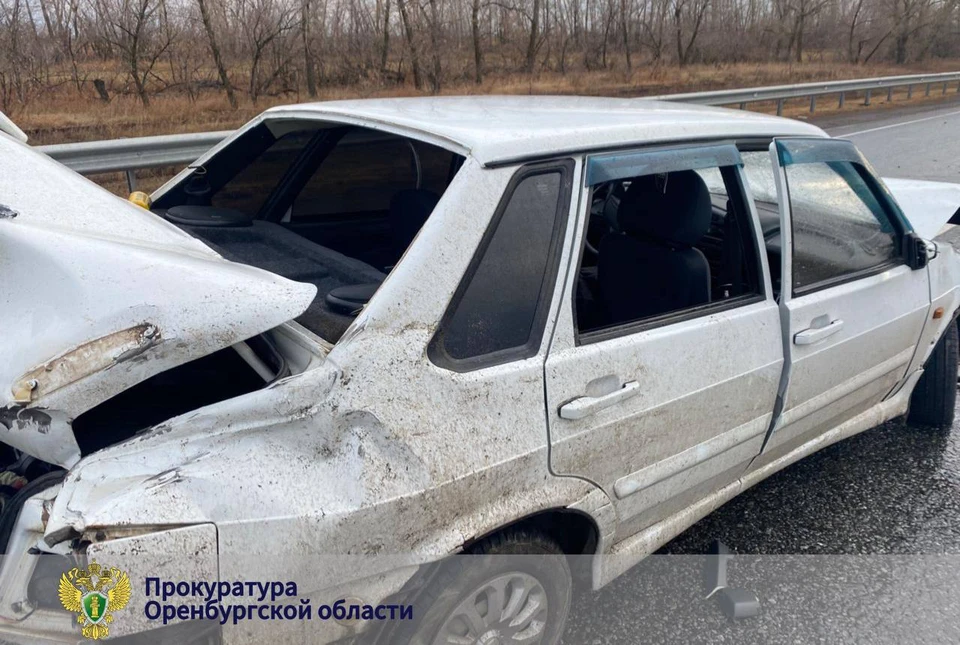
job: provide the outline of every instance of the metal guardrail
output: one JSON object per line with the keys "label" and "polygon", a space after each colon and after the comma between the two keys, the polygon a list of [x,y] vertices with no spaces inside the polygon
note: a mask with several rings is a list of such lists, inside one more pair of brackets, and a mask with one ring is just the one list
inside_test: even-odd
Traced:
{"label": "metal guardrail", "polygon": [[[126,172],[130,189],[135,185],[134,171],[140,169],[187,165],[229,135],[230,131],[158,136],[40,146],[39,150],[82,174],[92,174],[119,171]],[[815,110],[817,97],[828,94],[839,94],[839,107],[843,107],[847,92],[864,92],[864,105],[870,105],[872,92],[886,89],[888,101],[892,100],[894,88],[907,86],[907,99],[912,97],[915,86],[923,87],[927,97],[936,86],[946,95],[950,83],[958,83],[956,92],[960,93],[960,72],[909,75],[740,89],[666,95],[641,98],[714,106],[738,104],[742,110],[748,103],[777,101],[777,114],[781,115],[785,100],[809,97],[811,113]]]}
{"label": "metal guardrail", "polygon": [[231,134],[231,130],[213,132],[167,135],[88,142],[39,146],[37,149],[81,174],[93,174],[120,171],[127,171],[130,184],[130,173],[138,169],[187,165]]}
{"label": "metal guardrail", "polygon": [[811,97],[810,110],[815,110],[817,96],[828,94],[839,94],[839,107],[843,107],[846,93],[853,92],[864,92],[864,104],[869,106],[873,90],[887,90],[887,100],[891,100],[894,88],[906,86],[908,90],[908,99],[912,98],[914,86],[922,86],[927,97],[934,86],[940,86],[942,94],[946,94],[950,83],[959,83],[956,92],[960,92],[960,72],[949,73],[893,76],[835,81],[823,83],[810,83],[742,89],[666,95],[648,98],[714,106],[737,104],[743,109],[747,103],[755,102],[778,101],[777,115],[781,115],[784,101],[790,99]]}

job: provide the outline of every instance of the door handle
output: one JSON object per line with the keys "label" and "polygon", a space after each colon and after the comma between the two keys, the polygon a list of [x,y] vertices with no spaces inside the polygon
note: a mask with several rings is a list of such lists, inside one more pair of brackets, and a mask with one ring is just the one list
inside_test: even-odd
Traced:
{"label": "door handle", "polygon": [[609,407],[627,399],[639,393],[639,381],[631,381],[626,383],[619,389],[607,394],[599,396],[581,396],[559,407],[559,414],[561,418],[572,420],[581,419],[602,409]]}
{"label": "door handle", "polygon": [[840,319],[834,319],[827,324],[819,327],[812,327],[801,331],[795,334],[793,342],[797,345],[808,345],[817,343],[838,332],[843,328],[843,321]]}

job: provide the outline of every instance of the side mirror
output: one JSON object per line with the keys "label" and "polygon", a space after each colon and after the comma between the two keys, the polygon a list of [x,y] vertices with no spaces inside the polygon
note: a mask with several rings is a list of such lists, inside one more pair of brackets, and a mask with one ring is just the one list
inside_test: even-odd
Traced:
{"label": "side mirror", "polygon": [[903,245],[904,257],[908,266],[915,270],[923,268],[927,265],[928,259],[927,245],[926,241],[914,232],[908,232],[903,239]]}
{"label": "side mirror", "polygon": [[128,201],[146,210],[150,210],[152,206],[152,199],[147,193],[140,191],[134,191],[128,196]]}

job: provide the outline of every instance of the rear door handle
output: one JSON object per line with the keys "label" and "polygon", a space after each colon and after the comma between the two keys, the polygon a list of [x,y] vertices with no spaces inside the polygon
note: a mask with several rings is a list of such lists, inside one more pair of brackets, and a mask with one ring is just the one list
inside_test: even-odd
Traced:
{"label": "rear door handle", "polygon": [[561,418],[572,420],[581,419],[602,409],[609,407],[625,400],[639,393],[639,381],[631,381],[626,383],[619,389],[601,396],[581,396],[559,407],[559,414]]}
{"label": "rear door handle", "polygon": [[834,319],[827,324],[819,327],[812,327],[799,332],[794,337],[794,343],[797,345],[808,345],[817,343],[839,332],[843,327],[843,321],[840,319]]}

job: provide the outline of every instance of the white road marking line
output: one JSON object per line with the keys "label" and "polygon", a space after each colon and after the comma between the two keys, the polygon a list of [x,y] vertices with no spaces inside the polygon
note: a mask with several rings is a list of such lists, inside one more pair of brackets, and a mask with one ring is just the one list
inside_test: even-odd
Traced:
{"label": "white road marking line", "polygon": [[950,112],[913,120],[878,127],[850,133],[842,133],[834,136],[839,138],[856,136],[897,127],[909,125],[926,121],[960,114],[960,110]]}

